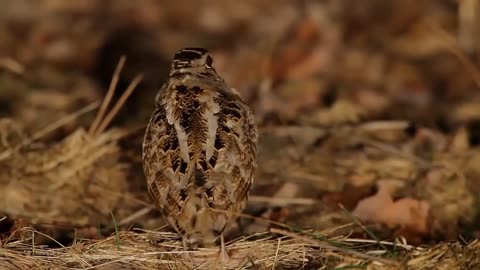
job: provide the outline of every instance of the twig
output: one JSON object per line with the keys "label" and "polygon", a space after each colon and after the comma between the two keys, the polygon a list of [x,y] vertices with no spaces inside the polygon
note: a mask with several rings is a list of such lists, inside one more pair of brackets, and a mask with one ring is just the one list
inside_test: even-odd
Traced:
{"label": "twig", "polygon": [[1,58],[0,59],[0,67],[2,67],[16,74],[22,75],[25,71],[25,66],[20,63],[12,58],[8,57],[3,57]]}
{"label": "twig", "polygon": [[268,204],[272,206],[279,206],[296,205],[300,205],[307,206],[315,204],[317,202],[315,199],[307,198],[293,198],[279,197],[257,196],[249,196],[248,204],[249,203],[264,203]]}
{"label": "twig", "polygon": [[129,223],[136,219],[145,215],[152,211],[152,207],[145,207],[141,209],[132,214],[125,218],[121,220],[118,224],[120,225],[124,225]]}
{"label": "twig", "polygon": [[359,125],[359,129],[367,131],[390,130],[400,130],[405,129],[410,125],[409,121],[371,121],[366,123]]}
{"label": "twig", "polygon": [[105,97],[103,100],[101,107],[95,119],[90,127],[89,132],[90,134],[94,134],[96,131],[98,126],[101,122],[104,116],[116,89],[120,76],[120,74],[122,70],[126,60],[126,56],[122,56],[119,61],[115,69],[109,88]]}
{"label": "twig", "polygon": [[113,119],[114,117],[125,103],[128,98],[142,80],[143,79],[143,75],[139,75],[134,78],[134,79],[130,84],[117,102],[112,109],[103,120],[100,124],[98,128],[94,131],[94,135],[97,135],[104,131]]}

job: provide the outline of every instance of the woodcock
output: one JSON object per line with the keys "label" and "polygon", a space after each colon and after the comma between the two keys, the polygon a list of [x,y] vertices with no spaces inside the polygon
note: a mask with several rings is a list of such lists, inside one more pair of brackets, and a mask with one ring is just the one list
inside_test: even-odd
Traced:
{"label": "woodcock", "polygon": [[225,250],[223,234],[226,227],[244,208],[257,164],[257,139],[258,135],[251,109],[242,100],[236,91],[228,87],[225,82],[216,72],[212,65],[213,61],[207,50],[199,48],[185,48],[175,54],[167,82],[162,86],[155,100],[155,108],[148,125],[143,144],[143,165],[150,194],[168,222],[183,238],[184,246],[189,249],[214,244],[220,237],[222,245],[222,254]]}

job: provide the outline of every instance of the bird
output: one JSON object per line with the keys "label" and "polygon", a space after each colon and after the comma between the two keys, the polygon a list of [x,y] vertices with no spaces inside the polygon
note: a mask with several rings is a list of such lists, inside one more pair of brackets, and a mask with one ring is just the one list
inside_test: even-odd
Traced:
{"label": "bird", "polygon": [[174,54],[168,78],[157,93],[154,102],[155,106],[145,132],[142,148],[142,162],[149,193],[169,225],[180,235],[185,249],[194,250],[200,247],[208,247],[221,245],[220,253],[223,258],[228,258],[224,237],[225,228],[234,221],[245,207],[258,163],[257,156],[258,133],[253,111],[243,100],[236,89],[230,88],[222,77],[218,75],[213,65],[212,55],[205,48],[183,48]]}

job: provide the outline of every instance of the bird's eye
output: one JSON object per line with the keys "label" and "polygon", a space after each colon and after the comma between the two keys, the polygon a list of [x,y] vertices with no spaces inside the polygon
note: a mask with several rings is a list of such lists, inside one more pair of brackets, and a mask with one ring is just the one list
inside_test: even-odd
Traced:
{"label": "bird's eye", "polygon": [[213,61],[212,57],[208,56],[206,58],[206,67],[211,68],[213,63]]}

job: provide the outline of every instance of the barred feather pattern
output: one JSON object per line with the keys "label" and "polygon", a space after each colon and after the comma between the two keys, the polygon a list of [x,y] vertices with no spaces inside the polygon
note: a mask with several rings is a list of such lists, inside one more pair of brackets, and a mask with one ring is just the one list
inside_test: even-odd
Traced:
{"label": "barred feather pattern", "polygon": [[215,242],[227,226],[245,206],[249,189],[252,184],[257,163],[257,139],[258,135],[253,114],[251,110],[240,97],[235,90],[228,87],[212,66],[213,60],[207,50],[199,48],[186,48],[177,52],[174,57],[168,81],[162,86],[155,100],[155,107],[145,133],[142,160],[150,194],[170,225],[183,236],[189,246],[210,245]]}

